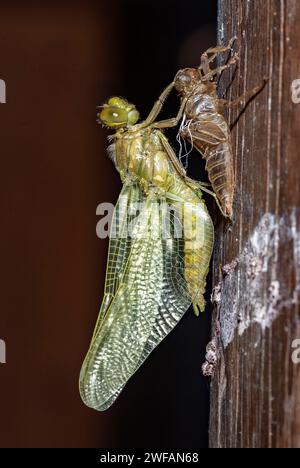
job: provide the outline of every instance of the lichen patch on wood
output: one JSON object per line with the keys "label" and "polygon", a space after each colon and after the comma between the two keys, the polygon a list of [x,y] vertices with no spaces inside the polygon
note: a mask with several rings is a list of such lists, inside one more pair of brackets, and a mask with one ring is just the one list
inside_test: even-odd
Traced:
{"label": "lichen patch on wood", "polygon": [[[294,303],[294,295],[288,297],[282,289],[279,281],[274,274],[274,263],[280,242],[293,242],[293,249],[298,272],[298,280],[300,280],[300,234],[294,226],[294,214],[287,218],[276,221],[275,215],[269,213],[264,215],[239,256],[221,269],[225,278],[215,287],[213,299],[219,309],[218,314],[221,327],[221,336],[224,349],[230,344],[234,337],[236,329],[241,336],[252,323],[258,323],[263,329],[270,327],[282,309]],[[300,282],[296,283],[295,293],[300,290]],[[238,288],[245,292],[242,298],[238,293]]]}

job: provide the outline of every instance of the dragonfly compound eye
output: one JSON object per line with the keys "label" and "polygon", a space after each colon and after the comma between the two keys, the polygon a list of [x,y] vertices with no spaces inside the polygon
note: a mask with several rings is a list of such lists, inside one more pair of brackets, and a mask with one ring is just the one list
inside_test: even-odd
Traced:
{"label": "dragonfly compound eye", "polygon": [[128,120],[128,112],[124,109],[122,109],[116,106],[105,106],[102,110],[99,116],[102,123],[108,126],[113,126],[111,127],[126,125]]}
{"label": "dragonfly compound eye", "polygon": [[103,107],[101,111],[98,116],[100,121],[105,125],[109,127],[120,127],[130,125],[134,125],[139,118],[139,114],[134,105],[129,103],[126,99],[119,97],[111,97]]}

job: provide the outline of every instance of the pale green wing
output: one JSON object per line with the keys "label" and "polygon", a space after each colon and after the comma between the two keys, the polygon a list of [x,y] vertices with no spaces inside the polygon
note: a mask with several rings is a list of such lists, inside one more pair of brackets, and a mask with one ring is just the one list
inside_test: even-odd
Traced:
{"label": "pale green wing", "polygon": [[[153,200],[152,197],[144,198],[139,188],[135,186],[139,194],[134,199],[145,199],[140,214],[133,224],[130,218],[131,207],[127,204],[127,221],[132,229],[128,234],[128,238],[111,244],[108,262],[108,274],[106,283],[107,293],[114,296],[104,308],[104,316],[98,324],[88,353],[82,368],[80,378],[80,390],[82,398],[87,405],[98,410],[105,410],[114,402],[128,380],[151,352],[174,327],[191,304],[192,300],[188,292],[184,274],[184,243],[181,221],[174,211],[171,217],[172,221],[170,227],[169,222],[168,204],[163,201]],[[112,252],[117,252],[118,262]]]}
{"label": "pale green wing", "polygon": [[102,320],[117,291],[131,248],[132,240],[128,233],[128,227],[134,218],[135,214],[134,209],[142,203],[145,197],[136,183],[129,183],[123,185],[121,192],[114,210],[110,230],[110,238],[108,252],[106,274],[103,299],[100,309],[97,323],[94,332],[94,336]]}

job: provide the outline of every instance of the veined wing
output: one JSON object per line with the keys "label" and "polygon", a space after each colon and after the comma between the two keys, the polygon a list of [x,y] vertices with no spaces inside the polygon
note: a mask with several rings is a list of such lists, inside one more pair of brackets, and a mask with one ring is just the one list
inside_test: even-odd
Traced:
{"label": "veined wing", "polygon": [[123,185],[121,192],[114,210],[110,231],[110,236],[107,261],[107,265],[103,298],[100,309],[97,323],[94,332],[95,334],[107,310],[115,295],[121,280],[130,251],[132,242],[131,238],[128,234],[128,228],[135,214],[133,210],[141,204],[144,200],[144,196],[136,183],[129,183]]}
{"label": "veined wing", "polygon": [[103,318],[96,328],[89,351],[82,367],[80,378],[80,390],[82,398],[87,405],[98,410],[105,410],[114,402],[128,380],[151,352],[172,329],[178,322],[190,305],[192,301],[188,291],[184,275],[184,242],[181,221],[175,212],[169,216],[168,203],[147,197],[136,221],[131,227],[130,251],[123,258],[127,258],[126,265],[118,279],[118,287],[106,310]]}

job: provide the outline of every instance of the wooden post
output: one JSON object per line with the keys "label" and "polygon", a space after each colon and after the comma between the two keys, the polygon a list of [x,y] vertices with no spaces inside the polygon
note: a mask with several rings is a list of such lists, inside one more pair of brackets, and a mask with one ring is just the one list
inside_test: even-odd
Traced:
{"label": "wooden post", "polygon": [[[299,305],[300,277],[300,96],[299,88],[300,70],[300,2],[296,0],[219,0],[219,42],[226,43],[234,34],[238,36],[237,47],[241,60],[237,73],[223,76],[219,91],[223,93],[232,78],[234,82],[227,96],[231,99],[261,83],[264,77],[269,77],[269,81],[262,93],[251,102],[240,118],[232,133],[235,158],[236,189],[233,224],[229,227],[224,221],[217,226],[214,259],[214,333],[218,333],[219,324],[220,361],[212,384],[210,426],[210,447],[300,447],[300,377],[299,350],[300,328]],[[235,122],[239,110],[229,112],[229,122]]]}

